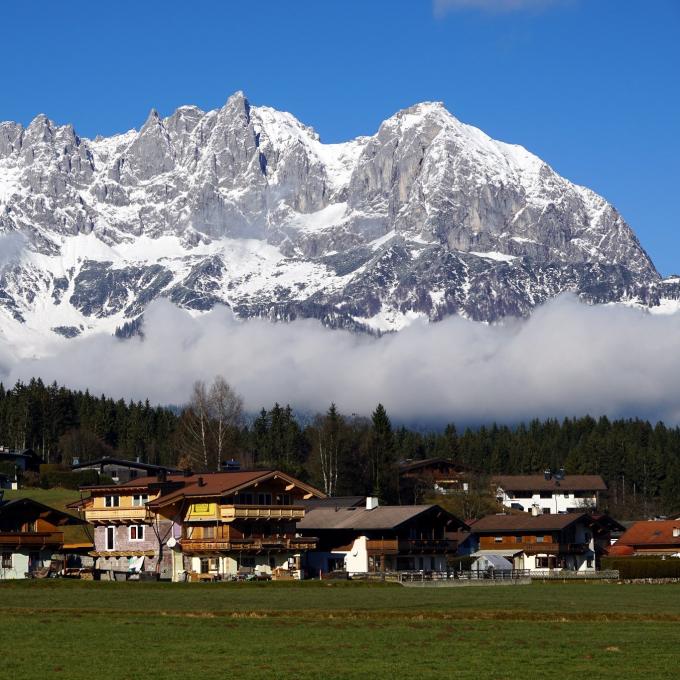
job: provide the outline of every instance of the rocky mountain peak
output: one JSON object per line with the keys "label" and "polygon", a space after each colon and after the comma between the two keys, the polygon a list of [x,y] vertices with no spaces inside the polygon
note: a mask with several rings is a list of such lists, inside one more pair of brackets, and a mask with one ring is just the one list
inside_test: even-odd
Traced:
{"label": "rocky mountain peak", "polygon": [[332,325],[378,331],[397,330],[420,316],[436,321],[451,313],[485,321],[529,314],[536,305],[563,291],[574,291],[590,303],[621,301],[658,308],[663,299],[680,299],[680,283],[661,282],[655,267],[620,214],[601,197],[560,177],[549,165],[520,146],[499,142],[451,115],[441,102],[425,102],[403,109],[385,121],[374,135],[339,144],[323,144],[318,134],[291,114],[250,104],[242,92],[236,92],[217,110],[205,112],[194,106],[183,106],[164,119],[153,108],[140,130],[93,140],[79,138],[72,126],[59,126],[41,114],[26,129],[15,123],[0,123],[0,233],[22,232],[28,241],[19,265],[0,274],[0,312],[18,337],[53,338],[52,328],[70,328],[68,335],[113,329],[138,318],[151,300],[160,296],[197,311],[225,303],[241,315],[284,319],[312,316]]}

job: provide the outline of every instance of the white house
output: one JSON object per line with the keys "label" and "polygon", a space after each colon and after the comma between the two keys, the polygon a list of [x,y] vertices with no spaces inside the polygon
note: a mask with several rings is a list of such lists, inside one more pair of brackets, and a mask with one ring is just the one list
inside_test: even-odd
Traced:
{"label": "white house", "polygon": [[492,482],[498,501],[506,508],[537,514],[558,514],[570,512],[588,511],[596,508],[599,500],[599,493],[607,489],[601,475],[565,475],[563,471],[554,474],[547,471],[542,475],[502,475],[493,477]]}

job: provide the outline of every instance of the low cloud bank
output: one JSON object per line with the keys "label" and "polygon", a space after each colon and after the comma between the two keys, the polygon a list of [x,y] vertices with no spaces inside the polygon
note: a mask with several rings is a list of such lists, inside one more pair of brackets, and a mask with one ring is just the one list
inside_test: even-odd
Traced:
{"label": "low cloud bank", "polygon": [[237,321],[225,307],[195,318],[165,301],[154,302],[146,312],[145,338],[122,341],[107,335],[71,341],[55,356],[15,362],[0,346],[0,366],[6,384],[33,376],[116,397],[149,399],[154,403],[182,403],[187,399],[193,381],[221,374],[244,396],[246,409],[254,411],[278,401],[302,410],[323,411],[333,400],[344,413],[368,414],[381,401],[392,417],[402,421],[478,423],[494,420],[509,423],[536,417],[583,415],[635,416],[680,423],[680,315],[658,316],[619,306],[590,307],[567,295],[538,308],[529,320],[488,326],[451,317],[437,324],[417,324],[395,335],[376,338],[329,330],[310,320],[274,324],[261,320]]}

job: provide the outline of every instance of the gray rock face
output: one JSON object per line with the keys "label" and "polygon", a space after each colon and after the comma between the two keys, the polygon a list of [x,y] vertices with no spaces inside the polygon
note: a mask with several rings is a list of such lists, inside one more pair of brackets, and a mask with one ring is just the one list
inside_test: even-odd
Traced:
{"label": "gray rock face", "polygon": [[[613,207],[590,190],[571,184],[522,147],[498,142],[454,118],[441,104],[425,103],[401,111],[383,123],[375,135],[342,144],[323,145],[315,132],[287,113],[250,105],[243,93],[235,93],[220,110],[206,112],[186,105],[165,119],[153,110],[140,130],[108,138],[81,139],[69,125],[59,126],[41,114],[26,129],[15,123],[0,123],[0,234],[19,231],[29,240],[23,257],[0,271],[0,309],[6,317],[42,332],[75,335],[70,329],[136,328],[134,322],[153,298],[167,297],[181,306],[200,311],[225,303],[241,315],[283,319],[311,316],[331,325],[356,329],[397,330],[419,315],[435,321],[453,313],[484,322],[529,314],[533,307],[562,292],[573,291],[590,303],[625,301],[653,307],[680,298],[680,283],[662,281],[631,229]],[[54,307],[48,327],[35,310]]]}

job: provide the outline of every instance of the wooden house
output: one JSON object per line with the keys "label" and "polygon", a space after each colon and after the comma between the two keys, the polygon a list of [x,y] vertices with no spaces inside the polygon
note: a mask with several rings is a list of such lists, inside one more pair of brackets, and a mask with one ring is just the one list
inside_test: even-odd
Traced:
{"label": "wooden house", "polygon": [[468,493],[470,485],[470,478],[474,473],[471,468],[444,458],[430,458],[419,460],[413,460],[409,459],[401,461],[398,466],[399,476],[399,492],[401,502],[405,504],[421,502],[424,496],[430,493],[450,494],[457,493]]}
{"label": "wooden house", "polygon": [[296,533],[296,524],[304,515],[303,501],[315,497],[323,497],[323,493],[280,471],[234,471],[227,472],[169,475],[139,478],[121,485],[88,487],[90,495],[81,504],[87,520],[95,525],[95,555],[101,572],[128,573],[132,570],[156,572],[161,578],[180,580],[184,578],[215,579],[255,573],[291,577],[299,571],[301,553],[317,544],[310,538],[300,539]]}
{"label": "wooden house", "polygon": [[523,569],[535,572],[546,570],[597,571],[599,558],[610,545],[610,532],[615,528],[621,528],[619,524],[605,515],[593,515],[585,513],[539,515],[519,514],[490,515],[471,523],[471,531],[478,541],[478,550],[473,553],[474,557],[497,555],[512,561],[515,569]]}
{"label": "wooden house", "polygon": [[312,575],[334,571],[344,571],[349,574],[406,570],[445,571],[449,560],[457,552],[457,541],[452,537],[456,531],[468,528],[464,523],[437,505],[393,506],[379,506],[376,499],[368,497],[363,507],[317,507],[310,510],[298,524],[300,535],[318,537],[318,547],[307,554],[307,568]]}
{"label": "wooden house", "polygon": [[0,501],[0,579],[19,579],[35,575],[43,575],[50,568],[53,555],[62,551],[64,546],[64,538],[63,527],[67,525],[84,524],[83,520],[28,498],[24,498],[8,501]]}

